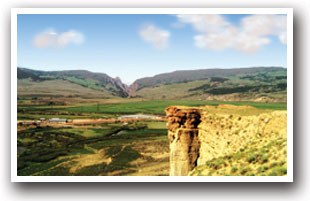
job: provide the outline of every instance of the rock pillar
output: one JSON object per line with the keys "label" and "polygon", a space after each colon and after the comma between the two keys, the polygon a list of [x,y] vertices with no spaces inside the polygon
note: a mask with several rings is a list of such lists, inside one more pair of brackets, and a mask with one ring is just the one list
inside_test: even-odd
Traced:
{"label": "rock pillar", "polygon": [[198,139],[198,126],[201,121],[200,109],[194,108],[190,108],[176,107],[172,106],[167,108],[166,109],[168,120],[168,135],[170,143],[170,176],[187,176],[190,171],[197,166],[197,160],[199,156],[200,143]]}

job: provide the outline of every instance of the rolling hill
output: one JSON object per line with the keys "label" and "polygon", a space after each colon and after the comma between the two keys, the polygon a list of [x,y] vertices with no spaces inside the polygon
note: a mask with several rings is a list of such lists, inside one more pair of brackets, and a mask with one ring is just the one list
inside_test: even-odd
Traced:
{"label": "rolling hill", "polygon": [[152,77],[147,77],[136,80],[132,85],[128,86],[122,83],[119,78],[113,78],[103,73],[96,73],[84,70],[56,71],[41,71],[24,68],[18,68],[18,85],[19,89],[18,94],[22,96],[24,95],[31,96],[31,92],[37,96],[43,95],[44,96],[52,95],[61,96],[78,96],[90,98],[93,97],[124,97],[134,98],[136,97],[148,99],[185,99],[208,100],[239,101],[257,101],[286,102],[287,72],[286,68],[276,67],[253,67],[251,68],[213,69],[190,70],[159,74]]}
{"label": "rolling hill", "polygon": [[230,77],[240,75],[244,75],[261,73],[276,72],[286,72],[286,68],[274,67],[253,67],[251,68],[243,68],[221,69],[210,69],[192,70],[188,70],[176,71],[169,73],[165,73],[156,75],[152,77],[147,77],[136,80],[133,84],[139,89],[156,85],[165,84],[169,84],[186,82],[205,79],[213,77]]}
{"label": "rolling hill", "polygon": [[[17,75],[19,80],[25,79],[29,79],[28,87],[23,87],[22,83],[19,84],[20,93],[22,93],[26,90],[31,91],[31,87],[33,88],[33,92],[40,96],[40,94],[45,94],[44,90],[41,89],[40,86],[44,85],[52,91],[49,91],[55,95],[62,95],[59,91],[63,90],[64,94],[70,94],[70,91],[74,90],[74,88],[79,89],[80,95],[82,96],[93,95],[97,96],[110,97],[116,96],[117,97],[127,97],[128,95],[126,91],[127,85],[123,84],[119,78],[114,79],[106,74],[102,73],[95,73],[85,70],[54,71],[43,71],[33,70],[25,68],[18,68]],[[54,87],[56,83],[58,90],[57,92],[53,90],[53,85]],[[53,80],[57,80],[57,82],[50,82]],[[72,83],[69,88],[68,83]],[[49,88],[49,83],[51,85]],[[79,93],[74,95],[79,95]]]}
{"label": "rolling hill", "polygon": [[132,93],[128,93],[132,96],[141,97],[151,99],[185,99],[211,100],[234,101],[275,101],[286,102],[287,73],[285,68],[275,67],[258,67],[256,68],[224,69],[212,69],[183,71],[179,71],[157,75],[153,77],[138,79],[130,86],[135,88]]}

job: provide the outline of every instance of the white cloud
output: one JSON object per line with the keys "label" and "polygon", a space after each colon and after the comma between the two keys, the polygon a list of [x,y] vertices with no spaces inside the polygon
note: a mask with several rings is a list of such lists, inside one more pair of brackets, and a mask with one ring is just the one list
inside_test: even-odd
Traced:
{"label": "white cloud", "polygon": [[273,35],[278,36],[279,40],[284,44],[286,43],[286,16],[270,15],[253,15],[245,17],[241,20],[240,26],[236,26],[232,25],[221,16],[219,15],[177,15],[179,22],[192,24],[191,25],[200,33],[194,37],[195,45],[200,48],[219,50],[222,50],[232,48],[245,53],[255,53],[263,46],[270,43],[269,36]]}
{"label": "white cloud", "polygon": [[230,48],[234,45],[236,36],[238,35],[238,30],[234,27],[231,26],[219,33],[210,33],[198,35],[194,37],[195,43],[197,47],[204,48],[208,48],[218,50],[223,50],[229,48]]}
{"label": "white cloud", "polygon": [[170,36],[170,34],[169,32],[158,28],[153,25],[149,24],[151,25],[146,25],[141,28],[139,32],[139,33],[143,40],[144,40],[150,43],[157,49],[164,49],[168,47],[168,40]]}
{"label": "white cloud", "polygon": [[255,53],[263,46],[270,43],[270,39],[266,38],[268,37],[263,37],[255,35],[251,35],[246,33],[238,33],[240,34],[236,37],[234,45],[232,47],[242,52],[251,54],[254,53]]}
{"label": "white cloud", "polygon": [[285,32],[281,32],[278,37],[280,41],[284,44],[288,43],[287,42],[287,33]]}
{"label": "white cloud", "polygon": [[60,33],[56,33],[54,30],[50,29],[38,34],[34,39],[33,42],[34,46],[38,48],[45,48],[49,47],[58,48],[63,48],[72,43],[75,44],[82,44],[84,41],[84,35],[78,31],[72,30],[66,32]]}
{"label": "white cloud", "polygon": [[201,14],[195,15],[197,14],[182,14],[177,16],[180,22],[187,23],[191,23],[195,29],[201,32],[210,33],[212,33],[220,31],[225,27],[229,26],[230,24],[224,18],[219,15],[209,14],[204,14],[206,15]]}

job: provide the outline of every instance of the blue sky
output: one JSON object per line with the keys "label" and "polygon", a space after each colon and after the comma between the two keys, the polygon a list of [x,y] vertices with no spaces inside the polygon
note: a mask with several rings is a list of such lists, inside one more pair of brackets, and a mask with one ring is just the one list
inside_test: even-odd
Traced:
{"label": "blue sky", "polygon": [[219,15],[207,17],[202,16],[172,15],[62,15],[52,15],[24,14],[18,16],[18,66],[34,69],[51,71],[56,70],[70,70],[83,69],[95,72],[102,72],[114,77],[118,76],[126,83],[131,83],[136,79],[161,73],[182,70],[217,68],[226,68],[260,66],[281,66],[286,67],[286,46],[285,42],[286,32],[282,25],[286,16],[271,16],[235,15]]}

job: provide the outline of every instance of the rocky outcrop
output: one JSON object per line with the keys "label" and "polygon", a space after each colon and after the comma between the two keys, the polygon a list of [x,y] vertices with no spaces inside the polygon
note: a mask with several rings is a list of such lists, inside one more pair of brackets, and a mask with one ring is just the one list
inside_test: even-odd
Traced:
{"label": "rocky outcrop", "polygon": [[168,107],[166,111],[168,119],[168,133],[170,144],[170,162],[170,176],[178,176],[187,175],[189,171],[193,169],[197,165],[197,161],[199,154],[200,143],[198,139],[198,126],[201,118],[199,109],[192,108],[172,107]]}
{"label": "rocky outcrop", "polygon": [[[185,176],[192,170],[198,166],[205,165],[207,161],[211,160],[218,157],[227,156],[238,151],[251,146],[261,147],[279,138],[286,139],[286,134],[287,116],[286,111],[263,112],[257,113],[257,109],[247,106],[241,106],[221,105],[217,107],[209,106],[196,108],[192,107],[188,107],[174,106],[166,108],[166,112],[168,120],[168,135],[170,143],[170,176]],[[251,110],[258,114],[250,114]]]}
{"label": "rocky outcrop", "polygon": [[127,93],[130,94],[128,95],[132,97],[136,96],[136,91],[137,91],[139,87],[138,84],[134,83],[132,84],[127,88]]}

